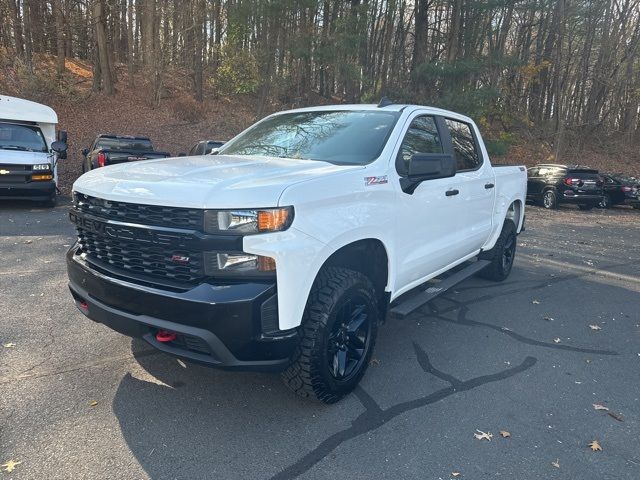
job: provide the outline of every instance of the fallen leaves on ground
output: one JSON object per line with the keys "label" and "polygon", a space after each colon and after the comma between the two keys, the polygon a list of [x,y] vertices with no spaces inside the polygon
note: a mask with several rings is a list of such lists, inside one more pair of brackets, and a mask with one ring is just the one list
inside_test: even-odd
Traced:
{"label": "fallen leaves on ground", "polygon": [[560,343],[561,341],[562,340],[558,337],[559,338],[555,338],[554,341],[553,339],[554,343]]}
{"label": "fallen leaves on ground", "polygon": [[544,315],[543,320],[548,321],[554,321],[554,318],[549,316],[545,316]]}
{"label": "fallen leaves on ground", "polygon": [[506,431],[500,431],[499,434],[504,438],[509,438],[511,436],[510,432]]}
{"label": "fallen leaves on ground", "polygon": [[592,451],[602,451],[602,447],[601,446],[597,440],[593,440],[592,442],[588,444]]}
{"label": "fallen leaves on ground", "polygon": [[89,404],[89,406],[93,407],[97,405],[99,403],[95,400],[92,400]]}
{"label": "fallen leaves on ground", "polygon": [[455,471],[451,473],[452,478],[453,477],[457,477],[461,476],[461,473],[456,471]]}
{"label": "fallen leaves on ground", "polygon": [[483,440],[484,439],[488,441],[490,441],[493,436],[490,432],[484,432],[477,429],[476,430],[477,433],[474,433],[474,437],[479,440]]}
{"label": "fallen leaves on ground", "polygon": [[595,403],[594,402],[593,407],[596,410],[603,410],[608,411],[609,409],[609,408],[601,404]]}
{"label": "fallen leaves on ground", "polygon": [[555,468],[560,468],[559,459],[555,459],[557,460],[551,463]]}
{"label": "fallen leaves on ground", "polygon": [[532,304],[536,305],[540,304],[540,301],[538,300],[534,300],[533,299]]}
{"label": "fallen leaves on ground", "polygon": [[9,473],[13,471],[17,465],[21,464],[23,462],[19,461],[10,460],[5,463],[6,464],[0,465],[0,467],[4,469],[4,471]]}
{"label": "fallen leaves on ground", "polygon": [[15,343],[11,342],[3,344],[3,347],[6,348],[13,348],[17,345]]}
{"label": "fallen leaves on ground", "polygon": [[380,360],[376,358],[372,358],[369,363],[372,366],[379,366],[381,364]]}
{"label": "fallen leaves on ground", "polygon": [[598,326],[600,325],[594,324],[593,325],[589,325],[589,328],[592,330],[599,331],[597,330],[602,330],[602,327]]}
{"label": "fallen leaves on ground", "polygon": [[616,420],[622,422],[624,421],[624,417],[621,414],[614,412],[609,411],[608,414],[610,416]]}

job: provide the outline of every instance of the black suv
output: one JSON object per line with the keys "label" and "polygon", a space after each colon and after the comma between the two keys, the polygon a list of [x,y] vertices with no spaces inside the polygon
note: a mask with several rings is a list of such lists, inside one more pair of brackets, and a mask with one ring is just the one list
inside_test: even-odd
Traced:
{"label": "black suv", "polygon": [[556,209],[559,204],[566,203],[577,204],[581,210],[590,210],[601,202],[603,198],[603,180],[597,170],[582,166],[571,166],[552,164],[540,164],[528,169],[527,200],[540,204],[548,209]]}
{"label": "black suv", "polygon": [[615,205],[624,204],[630,205],[637,209],[640,209],[640,180],[620,174],[603,174],[604,184],[604,195],[602,200],[599,205],[602,208],[609,208]]}

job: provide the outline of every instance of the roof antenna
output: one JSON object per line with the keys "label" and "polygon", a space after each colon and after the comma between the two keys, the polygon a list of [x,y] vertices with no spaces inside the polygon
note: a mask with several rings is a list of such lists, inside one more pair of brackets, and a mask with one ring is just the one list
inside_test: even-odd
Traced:
{"label": "roof antenna", "polygon": [[378,108],[382,108],[393,104],[395,103],[388,98],[389,97],[383,96],[377,106]]}

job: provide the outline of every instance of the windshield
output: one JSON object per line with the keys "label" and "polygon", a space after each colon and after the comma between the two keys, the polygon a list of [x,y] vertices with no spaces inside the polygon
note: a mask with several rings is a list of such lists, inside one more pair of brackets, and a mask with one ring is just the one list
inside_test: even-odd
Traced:
{"label": "windshield", "polygon": [[150,140],[146,139],[124,138],[101,138],[97,140],[95,147],[97,149],[103,149],[125,151],[144,151],[146,152],[154,150]]}
{"label": "windshield", "polygon": [[274,116],[260,122],[221,148],[220,154],[245,155],[259,155],[310,160],[316,160],[339,164],[363,165],[371,162],[379,156],[400,114],[396,112],[366,111],[314,111],[308,112],[288,113]]}
{"label": "windshield", "polygon": [[40,128],[34,126],[13,124],[9,123],[0,123],[0,149],[37,152],[48,152],[47,146]]}

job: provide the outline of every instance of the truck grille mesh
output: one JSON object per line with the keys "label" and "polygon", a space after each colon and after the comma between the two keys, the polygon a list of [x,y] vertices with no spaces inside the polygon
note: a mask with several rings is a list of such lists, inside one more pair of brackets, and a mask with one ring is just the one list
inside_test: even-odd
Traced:
{"label": "truck grille mesh", "polygon": [[[141,244],[134,241],[126,241],[102,236],[82,228],[78,228],[78,239],[81,251],[86,254],[89,260],[124,271],[128,273],[140,275],[146,278],[172,282],[187,283],[194,283],[203,278],[202,253],[173,250],[169,247]],[[174,255],[188,258],[188,264],[180,264],[171,259]]]}
{"label": "truck grille mesh", "polygon": [[105,200],[79,193],[75,193],[74,203],[80,211],[101,217],[106,219],[152,226],[161,226],[173,228],[182,228],[201,231],[203,227],[204,210],[198,209],[137,204]]}

